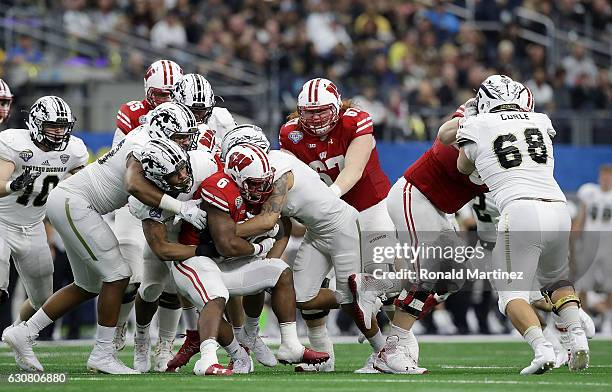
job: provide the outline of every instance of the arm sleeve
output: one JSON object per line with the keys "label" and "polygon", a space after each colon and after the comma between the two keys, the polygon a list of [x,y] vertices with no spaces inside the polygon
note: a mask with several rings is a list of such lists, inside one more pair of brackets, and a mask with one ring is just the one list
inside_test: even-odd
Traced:
{"label": "arm sleeve", "polygon": [[74,165],[72,169],[77,168],[82,166],[86,166],[89,162],[89,153],[86,146],[85,145],[82,141],[83,140],[79,139],[78,147],[75,156],[76,154],[76,160]]}
{"label": "arm sleeve", "polygon": [[463,145],[462,146],[463,149],[466,155],[466,156],[470,161],[475,162],[477,150],[477,144],[474,142],[469,141]]}

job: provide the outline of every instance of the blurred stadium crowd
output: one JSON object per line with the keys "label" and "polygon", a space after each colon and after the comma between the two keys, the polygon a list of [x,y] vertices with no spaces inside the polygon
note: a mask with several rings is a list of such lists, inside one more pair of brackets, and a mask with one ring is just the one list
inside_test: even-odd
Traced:
{"label": "blurred stadium crowd", "polygon": [[[137,50],[126,54],[114,49],[119,45],[112,33],[120,32],[149,39],[152,46],[158,49],[189,46],[222,64],[238,67],[247,62],[264,73],[277,75],[282,112],[287,113],[293,110],[297,93],[303,82],[316,75],[324,75],[337,82],[346,97],[355,97],[359,104],[373,115],[378,135],[390,139],[428,139],[441,118],[467,99],[486,76],[493,73],[501,73],[523,81],[532,89],[539,109],[553,114],[569,110],[604,111],[609,117],[612,98],[610,58],[594,58],[579,39],[567,45],[552,60],[550,47],[524,39],[523,28],[535,34],[546,34],[545,25],[527,22],[516,17],[518,7],[537,12],[553,21],[556,29],[576,33],[575,37],[594,37],[610,44],[612,25],[612,6],[608,0],[481,0],[477,1],[321,0],[298,1],[294,0],[83,0],[41,1],[7,0],[14,5],[36,4],[47,8],[46,15],[60,21],[73,39],[106,40],[108,50],[95,59],[72,59],[73,63],[86,62],[113,69],[118,79],[139,80],[148,64]],[[44,64],[46,55],[25,35],[0,56],[5,69],[23,63]],[[451,6],[466,6],[467,2],[474,6],[474,20],[463,21],[447,9]],[[495,28],[482,30],[482,22],[491,22]],[[569,124],[556,124],[562,135]],[[604,130],[609,124],[609,120],[597,126]]]}

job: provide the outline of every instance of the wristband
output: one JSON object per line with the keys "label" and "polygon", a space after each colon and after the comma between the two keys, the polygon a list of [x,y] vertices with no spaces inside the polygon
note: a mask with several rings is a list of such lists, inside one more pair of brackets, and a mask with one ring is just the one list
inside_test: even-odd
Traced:
{"label": "wristband", "polygon": [[5,185],[5,190],[6,194],[10,194],[14,192],[12,188],[11,187],[12,181],[7,181]]}
{"label": "wristband", "polygon": [[164,194],[161,199],[160,203],[159,204],[159,208],[163,209],[164,210],[169,211],[175,214],[179,214],[181,210],[182,204],[182,202],[166,194]]}
{"label": "wristband", "polygon": [[341,197],[342,193],[340,187],[336,184],[334,183],[329,187],[332,191],[337,197]]}
{"label": "wristband", "polygon": [[263,246],[261,244],[253,243],[254,250],[252,254],[254,256],[259,254],[263,250]]}

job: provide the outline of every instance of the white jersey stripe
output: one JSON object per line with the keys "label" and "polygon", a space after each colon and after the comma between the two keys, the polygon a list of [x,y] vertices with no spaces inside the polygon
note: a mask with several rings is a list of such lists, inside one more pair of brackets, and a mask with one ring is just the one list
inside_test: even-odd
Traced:
{"label": "white jersey stripe", "polygon": [[371,116],[369,116],[364,119],[358,122],[356,125],[359,126],[368,121],[372,121],[372,120]]}
{"label": "white jersey stripe", "polygon": [[202,190],[203,196],[216,200],[216,202],[217,202],[223,205],[227,208],[228,207],[228,203],[224,200],[218,197],[203,189]]}
{"label": "white jersey stripe", "polygon": [[358,128],[357,129],[355,133],[358,133],[364,130],[372,127],[373,126],[373,122],[369,122],[363,125]]}

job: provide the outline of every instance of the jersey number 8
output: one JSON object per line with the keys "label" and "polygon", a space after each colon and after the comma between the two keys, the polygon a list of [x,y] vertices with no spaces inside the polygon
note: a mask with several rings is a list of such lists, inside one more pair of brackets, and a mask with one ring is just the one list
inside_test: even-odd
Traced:
{"label": "jersey number 8", "polygon": [[[497,136],[493,143],[493,149],[501,166],[506,169],[519,166],[522,162],[522,155],[519,149],[515,146],[511,145],[504,147],[504,143],[508,142],[512,143],[517,141],[517,138],[513,133]],[[538,128],[528,128],[524,130],[525,140],[528,146],[528,154],[533,161],[539,164],[546,164],[548,156],[542,133]]]}

